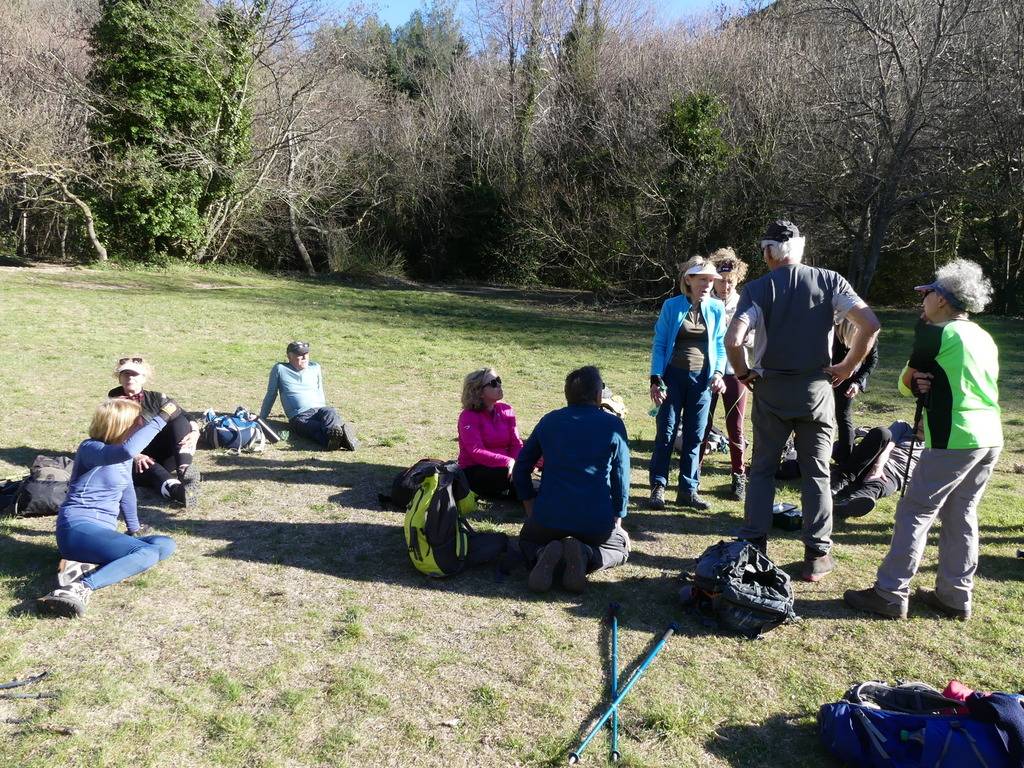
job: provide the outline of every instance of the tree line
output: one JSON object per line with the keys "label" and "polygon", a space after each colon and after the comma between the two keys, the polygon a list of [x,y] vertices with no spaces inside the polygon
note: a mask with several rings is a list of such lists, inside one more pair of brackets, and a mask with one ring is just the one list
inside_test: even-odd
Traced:
{"label": "tree line", "polygon": [[671,290],[676,263],[727,243],[760,269],[756,241],[768,219],[791,217],[808,236],[808,261],[838,269],[874,301],[898,300],[942,263],[959,255],[980,262],[996,288],[995,312],[1021,313],[1024,286],[1024,5],[986,0],[786,0],[665,27],[637,0],[478,0],[462,13],[438,0],[393,29],[370,14],[333,18],[314,0],[9,0],[0,9],[0,253],[23,259],[240,262],[268,269],[406,274],[433,280],[461,279],[577,287],[623,302],[650,300]]}

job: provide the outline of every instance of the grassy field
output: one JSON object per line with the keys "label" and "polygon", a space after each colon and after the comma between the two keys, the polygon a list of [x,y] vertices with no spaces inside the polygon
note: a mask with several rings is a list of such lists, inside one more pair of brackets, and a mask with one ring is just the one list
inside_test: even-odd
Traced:
{"label": "grassy field", "polygon": [[[678,573],[692,557],[739,526],[742,507],[725,499],[730,479],[725,455],[711,457],[701,487],[714,504],[708,513],[644,510],[653,421],[647,414],[647,368],[653,315],[612,315],[559,304],[555,295],[528,300],[513,292],[365,288],[229,273],[1,269],[0,274],[0,414],[0,476],[20,474],[37,453],[74,452],[95,405],[115,383],[110,371],[116,356],[139,350],[155,362],[153,388],[173,394],[188,410],[258,408],[270,366],[290,338],[308,339],[325,370],[329,401],[358,426],[364,446],[358,453],[317,454],[305,443],[282,443],[259,455],[200,454],[204,496],[197,507],[179,511],[142,492],[139,517],[177,541],[175,557],[139,577],[97,593],[83,621],[46,620],[34,614],[34,599],[52,589],[57,558],[52,518],[0,522],[0,682],[48,669],[54,700],[0,700],[0,765],[21,767],[96,766],[498,766],[558,764],[605,696],[607,637],[600,621],[610,601],[621,602],[620,657],[632,661],[674,619],[682,628],[623,705],[620,743],[625,766],[831,766],[816,740],[816,710],[858,680],[905,678],[940,685],[955,677],[979,689],[1016,690],[1024,686],[1024,562],[1014,556],[1024,542],[1024,475],[1014,474],[1024,432],[1022,322],[982,318],[1001,346],[1006,448],[981,507],[982,546],[974,619],[965,626],[914,607],[907,623],[868,620],[843,607],[842,591],[869,585],[889,540],[894,499],[835,531],[838,571],[819,585],[795,583],[799,621],[752,642],[713,633],[677,606]],[[417,575],[405,555],[400,514],[381,509],[376,497],[397,470],[426,455],[453,456],[462,375],[487,363],[499,369],[525,434],[546,411],[561,406],[565,372],[592,362],[627,403],[633,458],[633,497],[626,525],[635,545],[627,566],[596,576],[584,596],[529,594],[523,573],[501,578],[490,568],[435,582]],[[885,312],[880,371],[858,405],[858,424],[886,424],[913,411],[894,395],[895,374],[909,348],[913,313]],[[520,516],[512,506],[496,504],[481,512],[480,526],[516,534]],[[803,553],[795,534],[778,534],[770,546],[777,563],[793,564]],[[935,549],[930,546],[917,583],[930,585],[935,573]],[[608,748],[602,735],[585,755],[585,763],[604,763]],[[779,497],[799,501],[789,487]]]}

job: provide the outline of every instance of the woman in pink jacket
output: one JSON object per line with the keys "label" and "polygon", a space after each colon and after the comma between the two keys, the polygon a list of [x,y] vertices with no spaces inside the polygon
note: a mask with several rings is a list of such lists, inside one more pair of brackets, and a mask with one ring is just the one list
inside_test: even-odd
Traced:
{"label": "woman in pink jacket", "polygon": [[516,497],[510,481],[513,466],[523,444],[518,431],[515,413],[511,406],[504,402],[501,378],[493,368],[484,368],[466,375],[462,395],[463,410],[458,421],[459,465],[465,472],[471,489],[479,495]]}

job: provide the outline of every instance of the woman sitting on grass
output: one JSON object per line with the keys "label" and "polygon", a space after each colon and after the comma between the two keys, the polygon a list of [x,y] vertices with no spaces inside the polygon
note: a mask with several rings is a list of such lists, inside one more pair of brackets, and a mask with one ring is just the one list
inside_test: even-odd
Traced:
{"label": "woman sitting on grass", "polygon": [[[140,530],[136,507],[136,497],[131,475],[132,460],[180,410],[171,400],[163,403],[158,414],[144,424],[139,403],[125,399],[108,399],[97,408],[89,428],[90,438],[82,442],[77,451],[67,496],[58,513],[56,534],[59,551],[63,559],[100,566],[85,577],[57,589],[40,599],[40,609],[53,614],[74,617],[85,613],[92,591],[111,585],[148,569],[174,552],[175,543],[167,536],[136,537]],[[123,513],[128,534],[119,533],[117,525],[119,513]],[[64,572],[75,568],[75,563],[65,563]]]}
{"label": "woman sitting on grass", "polygon": [[[193,461],[199,434],[182,409],[176,407],[174,415],[157,435],[137,453],[133,462],[132,475],[135,486],[145,486],[182,506],[190,506],[198,500],[200,475]],[[143,389],[153,375],[153,367],[138,354],[119,358],[113,372],[121,385],[108,392],[108,397],[133,400],[141,406],[143,416],[148,420],[154,417],[169,398],[162,393]]]}
{"label": "woman sitting on grass", "polygon": [[464,471],[471,489],[478,495],[490,497],[516,497],[511,482],[512,471],[523,442],[518,432],[515,412],[503,399],[502,381],[493,368],[482,368],[465,376],[462,395],[463,410],[458,419],[459,465]]}

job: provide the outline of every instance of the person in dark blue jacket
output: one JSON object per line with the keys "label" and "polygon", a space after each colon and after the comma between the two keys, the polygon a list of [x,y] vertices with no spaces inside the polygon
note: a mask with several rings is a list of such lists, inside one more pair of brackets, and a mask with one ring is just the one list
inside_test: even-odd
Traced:
{"label": "person in dark blue jacket", "polygon": [[[88,439],[81,443],[76,454],[67,496],[58,513],[56,535],[61,557],[82,569],[82,563],[100,566],[84,577],[62,585],[39,601],[40,610],[57,615],[76,617],[84,614],[93,591],[111,585],[150,568],[176,550],[173,540],[166,536],[137,536],[140,532],[132,474],[132,461],[179,410],[174,401],[166,400],[157,415],[144,425],[140,404],[132,400],[113,398],[102,403],[93,415]],[[128,534],[118,532],[118,514],[124,515]]]}
{"label": "person in dark blue jacket", "polygon": [[724,303],[710,293],[715,279],[720,277],[712,263],[697,255],[680,266],[680,295],[665,301],[656,324],[651,356],[650,379],[650,397],[657,408],[655,442],[650,465],[650,508],[664,509],[672,453],[678,422],[682,421],[682,440],[677,505],[703,510],[710,506],[698,494],[700,471],[700,448],[706,428],[712,393],[722,394],[726,390],[723,375],[727,362],[724,343],[726,327]]}
{"label": "person in dark blue jacket", "polygon": [[[529,587],[538,592],[549,590],[558,570],[562,571],[561,584],[570,591],[583,592],[587,573],[620,565],[629,558],[629,538],[621,523],[626,515],[630,483],[630,458],[626,430],[622,420],[599,407],[604,386],[598,368],[591,366],[572,371],[564,382],[567,407],[545,414],[526,441],[513,468],[512,481],[528,515],[520,534],[520,549],[530,569]],[[542,456],[545,464],[539,490],[535,490],[531,478],[531,470]]]}

